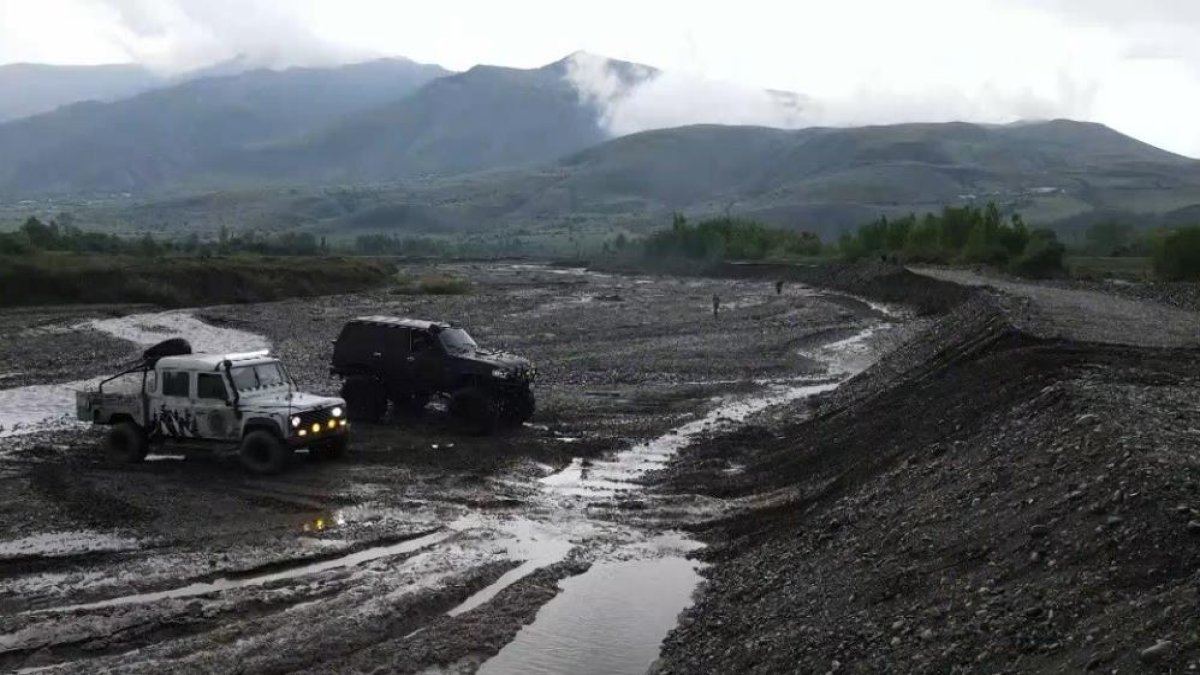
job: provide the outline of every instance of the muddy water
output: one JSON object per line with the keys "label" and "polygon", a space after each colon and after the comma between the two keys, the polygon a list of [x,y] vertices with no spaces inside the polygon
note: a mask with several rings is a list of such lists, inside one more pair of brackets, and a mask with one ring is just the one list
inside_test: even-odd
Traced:
{"label": "muddy water", "polygon": [[[485,662],[478,672],[491,675],[572,673],[603,675],[645,674],[659,654],[660,644],[689,603],[701,579],[697,564],[685,555],[702,544],[673,533],[618,549],[617,553],[594,564],[587,573],[560,582],[561,593],[540,610],[533,624],[526,627],[497,656]],[[587,462],[578,459],[566,469],[541,479],[547,496],[572,512],[594,500],[608,500],[643,489],[639,480],[648,471],[663,468],[675,454],[702,434],[744,422],[755,414],[835,389],[840,383],[872,362],[871,338],[880,327],[873,325],[846,339],[825,346],[811,354],[828,365],[829,380],[770,385],[757,395],[719,400],[707,414],[660,437],[620,453],[611,461]],[[507,574],[509,584],[542,565],[532,559]],[[474,597],[455,612],[482,604]]]}
{"label": "muddy water", "polygon": [[[270,347],[265,338],[248,332],[209,325],[184,310],[88,321],[73,328],[90,328],[130,342],[140,347],[146,347],[173,337],[182,337],[188,340],[197,352],[228,353],[260,350]],[[64,383],[0,389],[0,437],[75,425],[75,392],[94,387],[103,377]],[[122,365],[113,363],[112,368],[116,373]]]}
{"label": "muddy water", "polygon": [[564,580],[561,584],[563,591],[540,610],[534,623],[525,628],[493,658],[483,664],[478,673],[485,675],[551,674],[570,673],[581,675],[641,674],[646,672],[658,655],[660,642],[690,599],[700,579],[695,563],[679,557],[666,557],[596,563],[587,573]]}

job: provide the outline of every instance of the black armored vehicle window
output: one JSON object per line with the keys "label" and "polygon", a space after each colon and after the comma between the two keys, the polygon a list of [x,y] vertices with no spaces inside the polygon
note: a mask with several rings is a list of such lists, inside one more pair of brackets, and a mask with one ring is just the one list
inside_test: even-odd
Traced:
{"label": "black armored vehicle window", "polygon": [[453,353],[468,352],[476,350],[478,346],[465,330],[458,328],[448,328],[438,332],[438,338],[445,349],[449,352]]}

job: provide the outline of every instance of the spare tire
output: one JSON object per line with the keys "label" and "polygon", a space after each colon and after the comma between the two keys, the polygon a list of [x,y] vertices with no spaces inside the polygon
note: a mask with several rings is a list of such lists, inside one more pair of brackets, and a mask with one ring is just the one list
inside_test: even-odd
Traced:
{"label": "spare tire", "polygon": [[146,361],[155,362],[159,359],[165,357],[192,354],[193,350],[189,342],[182,338],[172,338],[156,344],[147,349],[143,353],[143,357]]}

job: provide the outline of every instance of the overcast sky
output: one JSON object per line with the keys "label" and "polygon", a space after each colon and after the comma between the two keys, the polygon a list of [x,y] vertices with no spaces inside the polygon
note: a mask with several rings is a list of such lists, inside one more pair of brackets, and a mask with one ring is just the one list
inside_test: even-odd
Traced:
{"label": "overcast sky", "polygon": [[[547,0],[443,0],[417,3],[398,0],[0,0],[0,63],[21,61],[82,64],[136,61],[164,72],[177,72],[245,54],[269,66],[310,65],[396,55],[460,70],[481,63],[534,68],[578,50],[644,63],[669,71],[680,82],[704,79],[731,83],[731,89],[757,87],[799,92],[814,98],[813,114],[805,123],[848,124],[954,120],[1005,122],[1023,118],[1068,117],[1101,122],[1159,146],[1200,158],[1200,0],[747,0],[707,3],[666,0],[610,0],[588,3]],[[696,88],[681,84],[656,88],[658,100],[672,99],[653,119],[703,122],[719,104],[710,91],[692,101]]]}

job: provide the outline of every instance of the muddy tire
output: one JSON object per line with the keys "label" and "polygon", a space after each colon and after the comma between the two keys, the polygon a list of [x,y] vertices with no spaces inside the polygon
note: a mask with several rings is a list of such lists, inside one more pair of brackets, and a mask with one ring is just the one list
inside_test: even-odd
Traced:
{"label": "muddy tire", "polygon": [[292,455],[292,449],[274,434],[265,430],[254,430],[246,434],[242,441],[239,452],[240,461],[246,470],[257,475],[272,475],[279,474],[287,468]]}
{"label": "muddy tire", "polygon": [[116,465],[142,462],[147,456],[149,443],[145,432],[133,422],[125,421],[112,426],[107,435],[105,446],[105,458],[108,463]]}
{"label": "muddy tire", "polygon": [[462,430],[469,434],[476,435],[485,435],[493,433],[499,425],[500,419],[500,407],[495,397],[489,392],[481,388],[469,386],[455,391],[450,400],[449,410],[451,415]]}
{"label": "muddy tire", "polygon": [[341,389],[341,396],[346,401],[347,417],[353,421],[378,422],[387,410],[387,399],[385,390],[379,382],[370,377],[356,376],[346,379]]}
{"label": "muddy tire", "polygon": [[524,389],[505,398],[503,402],[500,421],[504,426],[515,427],[522,425],[531,418],[536,408],[536,400],[533,392],[528,389]]}
{"label": "muddy tire", "polygon": [[349,443],[349,438],[347,434],[343,434],[330,440],[314,446],[309,449],[309,454],[310,458],[316,461],[329,461],[343,458],[346,454]]}

